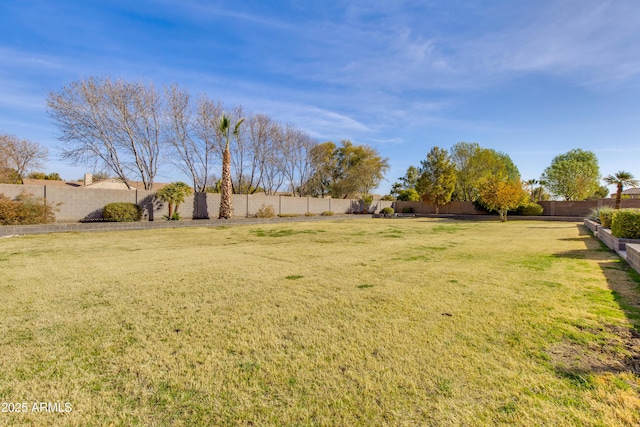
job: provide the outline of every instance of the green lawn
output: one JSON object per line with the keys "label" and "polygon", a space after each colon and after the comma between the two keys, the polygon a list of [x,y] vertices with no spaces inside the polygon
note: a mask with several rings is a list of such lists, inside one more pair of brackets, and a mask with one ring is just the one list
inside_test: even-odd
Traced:
{"label": "green lawn", "polygon": [[[121,426],[404,425],[577,425],[640,425],[640,361],[638,276],[575,223],[516,221],[506,223],[410,219],[364,219],[233,227],[39,235],[0,239],[0,349],[0,397],[4,409],[14,408],[5,402],[27,403],[27,413],[0,413],[0,425]],[[71,412],[49,413],[32,410],[41,402],[69,404]]]}

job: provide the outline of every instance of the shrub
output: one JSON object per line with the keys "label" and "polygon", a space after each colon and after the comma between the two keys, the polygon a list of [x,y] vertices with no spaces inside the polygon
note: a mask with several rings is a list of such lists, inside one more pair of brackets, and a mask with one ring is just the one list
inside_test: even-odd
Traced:
{"label": "shrub", "polygon": [[381,213],[385,215],[393,215],[395,211],[394,210],[392,207],[384,207],[386,208],[382,208]]}
{"label": "shrub", "polygon": [[309,212],[305,213],[305,216],[309,217],[313,216],[317,216],[316,215],[315,213],[314,213]]}
{"label": "shrub", "polygon": [[517,210],[517,215],[530,216],[537,216],[542,215],[543,211],[543,207],[537,203],[531,202],[521,206]]}
{"label": "shrub", "polygon": [[284,214],[278,214],[278,217],[296,217],[300,216],[299,214],[291,213],[286,213]]}
{"label": "shrub", "polygon": [[323,216],[332,216],[335,214],[331,211],[325,211],[320,214]]}
{"label": "shrub", "polygon": [[414,211],[413,207],[409,207],[407,206],[402,208],[402,213],[414,213]]}
{"label": "shrub", "polygon": [[595,222],[600,223],[600,210],[605,209],[609,209],[611,208],[606,208],[598,207],[596,208],[592,208],[590,212],[587,216],[586,218],[590,220]]}
{"label": "shrub", "polygon": [[605,228],[611,228],[611,223],[613,215],[615,211],[613,208],[607,207],[605,208],[600,208],[599,213],[600,222],[604,229]]}
{"label": "shrub", "polygon": [[274,206],[262,204],[260,209],[256,212],[256,217],[259,218],[273,218],[275,215],[275,211],[273,207]]}
{"label": "shrub", "polygon": [[365,205],[366,206],[370,206],[373,201],[373,196],[371,195],[367,195],[363,196],[361,200],[362,200]]}
{"label": "shrub", "polygon": [[621,209],[614,212],[611,222],[611,232],[615,237],[631,239],[640,239],[640,209]]}
{"label": "shrub", "polygon": [[32,194],[23,192],[12,200],[0,193],[0,225],[22,225],[51,223],[55,221],[55,216],[54,212],[58,208],[45,204],[44,199],[36,197]]}
{"label": "shrub", "polygon": [[141,207],[134,203],[122,202],[118,202],[116,203],[108,203],[103,209],[103,218],[108,221],[121,222],[130,222],[139,221],[142,215],[142,211]]}

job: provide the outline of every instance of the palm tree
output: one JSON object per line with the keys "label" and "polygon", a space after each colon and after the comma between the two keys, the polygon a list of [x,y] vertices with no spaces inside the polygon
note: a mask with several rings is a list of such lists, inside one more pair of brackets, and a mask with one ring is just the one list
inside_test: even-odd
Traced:
{"label": "palm tree", "polygon": [[[221,201],[219,213],[219,219],[231,219],[233,216],[233,212],[232,195],[233,191],[231,175],[230,135],[230,127],[231,123],[229,118],[224,113],[220,120],[219,130],[225,138],[225,149],[223,153],[223,159],[221,185]],[[236,124],[233,132],[233,136],[237,137],[240,126],[245,119],[240,119]]]}
{"label": "palm tree", "polygon": [[186,184],[182,182],[174,182],[156,192],[156,197],[161,200],[168,203],[168,215],[167,219],[171,220],[178,217],[177,216],[179,205],[184,202],[185,198],[191,194],[192,192],[191,188]]}
{"label": "palm tree", "polygon": [[620,171],[613,175],[609,175],[603,178],[607,185],[617,185],[615,209],[620,209],[621,201],[621,196],[624,186],[628,186],[637,187],[640,183],[638,180],[632,179],[634,178],[632,174],[628,172],[624,171]]}
{"label": "palm tree", "polygon": [[530,195],[531,201],[535,201],[535,197],[536,193],[535,185],[539,183],[538,180],[534,179],[529,179],[526,183],[527,186],[530,192]]}

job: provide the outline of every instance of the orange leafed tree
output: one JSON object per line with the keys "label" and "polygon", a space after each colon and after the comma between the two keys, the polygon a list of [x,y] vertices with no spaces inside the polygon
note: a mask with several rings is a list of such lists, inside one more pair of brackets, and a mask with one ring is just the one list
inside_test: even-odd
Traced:
{"label": "orange leafed tree", "polygon": [[527,202],[529,196],[520,182],[506,182],[492,177],[486,180],[481,192],[480,197],[484,205],[491,210],[498,211],[502,222],[507,221],[507,212],[512,209],[515,209]]}

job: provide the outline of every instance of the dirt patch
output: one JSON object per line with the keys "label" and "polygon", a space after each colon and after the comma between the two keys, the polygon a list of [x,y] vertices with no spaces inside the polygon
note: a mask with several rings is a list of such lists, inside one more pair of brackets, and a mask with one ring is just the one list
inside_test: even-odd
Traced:
{"label": "dirt patch", "polygon": [[596,373],[613,372],[611,373],[630,372],[640,376],[640,333],[628,327],[607,325],[603,331],[596,331],[604,338],[588,344],[584,344],[565,341],[552,346],[546,351],[556,368],[560,372],[573,372]]}

